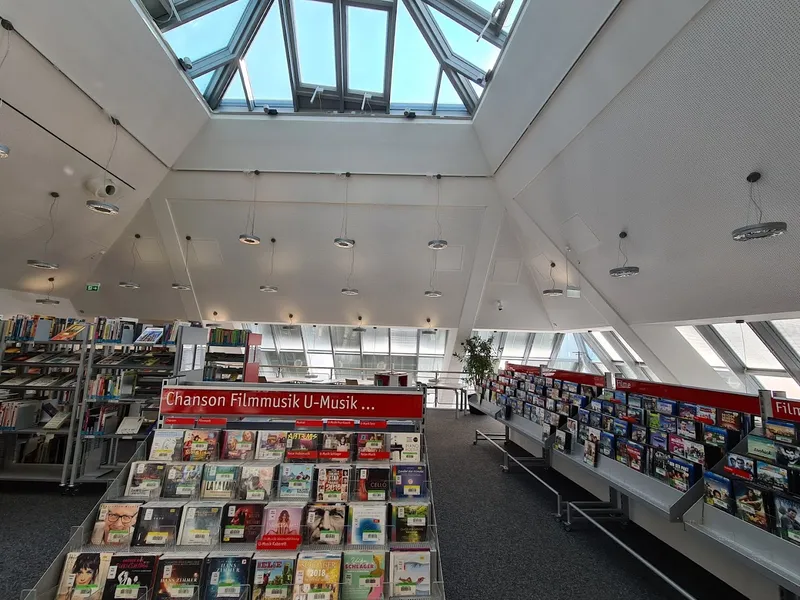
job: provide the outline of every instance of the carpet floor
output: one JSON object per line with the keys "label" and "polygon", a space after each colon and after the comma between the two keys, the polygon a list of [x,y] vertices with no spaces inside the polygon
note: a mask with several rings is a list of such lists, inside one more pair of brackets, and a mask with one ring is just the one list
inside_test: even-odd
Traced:
{"label": "carpet floor", "polygon": [[[555,508],[553,497],[526,473],[501,473],[501,452],[486,442],[473,446],[474,430],[502,432],[502,426],[489,417],[470,415],[455,419],[452,410],[428,410],[427,435],[446,593],[449,600],[568,600],[590,597],[594,600],[618,600],[625,597],[640,600],[672,600],[682,597],[602,533],[587,527],[566,533],[552,515]],[[61,496],[57,486],[22,484],[0,486],[0,599],[18,598],[20,591],[33,586],[70,536],[70,527],[80,524],[102,494],[102,488],[84,486],[77,496]],[[727,600],[739,600],[745,597],[632,523],[626,528],[608,527],[631,547],[658,564],[660,568],[697,598],[723,597]],[[593,499],[588,493],[554,471],[547,471],[543,477],[569,500]]]}

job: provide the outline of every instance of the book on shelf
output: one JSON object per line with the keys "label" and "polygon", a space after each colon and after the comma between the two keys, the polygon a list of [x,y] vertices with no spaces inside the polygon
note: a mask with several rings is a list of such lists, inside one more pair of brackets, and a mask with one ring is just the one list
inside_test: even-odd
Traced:
{"label": "book on shelf", "polygon": [[135,341],[134,344],[156,344],[161,339],[164,334],[164,327],[145,327]]}
{"label": "book on shelf", "polygon": [[73,323],[62,330],[51,338],[51,341],[73,341],[77,339],[79,335],[82,335],[87,326],[86,322],[76,322],[78,323]]}
{"label": "book on shelf", "polygon": [[215,328],[210,330],[209,334],[208,345],[213,346],[245,346],[250,332],[246,330],[236,330],[217,328]]}
{"label": "book on shelf", "polygon": [[144,417],[138,416],[128,416],[123,418],[115,433],[117,435],[137,435],[145,422]]}
{"label": "book on shelf", "polygon": [[43,427],[43,429],[52,430],[56,430],[60,429],[63,425],[67,423],[71,415],[71,413],[67,411],[62,411],[64,412],[59,412],[51,417],[51,418]]}

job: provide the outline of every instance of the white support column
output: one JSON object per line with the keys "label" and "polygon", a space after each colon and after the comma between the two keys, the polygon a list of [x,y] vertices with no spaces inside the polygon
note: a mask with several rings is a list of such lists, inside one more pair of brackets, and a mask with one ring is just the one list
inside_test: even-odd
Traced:
{"label": "white support column", "polygon": [[[642,358],[649,368],[665,383],[679,383],[674,375],[638,336],[609,303],[593,286],[590,282],[574,263],[570,263],[573,269],[581,274],[582,286],[581,284],[582,295],[591,306],[606,320],[607,324],[615,329],[631,346]],[[541,251],[550,256],[559,256],[562,260],[566,260],[561,249],[554,244],[546,234],[517,202],[513,199],[507,199],[506,208],[512,221],[516,223],[527,236],[531,236]]]}
{"label": "white support column", "polygon": [[449,335],[444,364],[447,371],[461,371],[461,363],[453,355],[454,350],[459,349],[462,342],[469,338],[474,327],[483,296],[490,274],[495,249],[505,215],[505,210],[498,200],[486,207],[480,229],[478,242],[466,295],[464,301],[459,322],[458,330]]}

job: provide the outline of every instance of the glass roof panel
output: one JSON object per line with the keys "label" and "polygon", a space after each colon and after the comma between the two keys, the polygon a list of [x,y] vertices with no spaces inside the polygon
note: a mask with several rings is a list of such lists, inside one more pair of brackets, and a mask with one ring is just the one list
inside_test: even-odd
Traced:
{"label": "glass roof panel", "polygon": [[244,89],[239,71],[237,69],[222,99],[222,103],[238,104],[242,104],[246,102]]}
{"label": "glass roof panel", "polygon": [[442,72],[442,79],[440,87],[436,113],[456,111],[465,112],[466,108],[460,98],[447,75]]}
{"label": "glass roof panel", "polygon": [[761,368],[783,370],[782,366],[766,346],[747,324],[727,323],[713,325],[728,345],[736,354],[747,368],[759,369]]}
{"label": "glass roof panel", "polygon": [[416,105],[432,106],[435,92],[436,82],[440,66],[423,37],[411,18],[402,0],[398,5],[392,75],[391,104],[400,108],[410,107]]}
{"label": "glass roof panel", "polygon": [[382,93],[384,85],[387,33],[388,11],[368,9],[354,6],[347,6],[347,32],[348,88],[352,90]]}
{"label": "glass roof panel", "polygon": [[199,77],[192,79],[192,81],[197,88],[200,93],[204,94],[207,87],[209,83],[215,72],[214,70]]}
{"label": "glass roof panel", "polygon": [[273,3],[250,47],[244,57],[248,72],[253,96],[257,104],[268,104],[272,101],[291,101],[292,97],[289,79],[289,72],[285,49],[281,17],[277,3]]}
{"label": "glass roof panel", "polygon": [[431,8],[434,19],[445,37],[453,52],[485,71],[494,68],[500,49],[482,39],[478,42],[478,37],[473,33],[438,11]]}
{"label": "glass roof panel", "polygon": [[316,86],[336,87],[335,51],[333,17],[333,4],[311,0],[294,0],[293,4],[299,68],[301,81],[307,85]]}
{"label": "glass roof panel", "polygon": [[800,354],[800,319],[784,319],[782,320],[775,320],[771,322],[778,330],[785,340],[789,343],[796,353]]}
{"label": "glass roof panel", "polygon": [[228,46],[247,4],[247,0],[237,0],[237,1],[177,27],[163,34],[164,37],[178,58],[187,57],[194,60],[204,57]]}

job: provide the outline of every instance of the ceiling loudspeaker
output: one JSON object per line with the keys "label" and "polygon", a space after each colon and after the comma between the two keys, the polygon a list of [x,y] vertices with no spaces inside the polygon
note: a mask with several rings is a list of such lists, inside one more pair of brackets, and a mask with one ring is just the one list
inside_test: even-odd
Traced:
{"label": "ceiling loudspeaker", "polygon": [[86,190],[92,195],[97,198],[111,198],[116,196],[119,189],[116,182],[110,177],[106,175],[106,177],[90,179],[86,181],[85,186]]}

